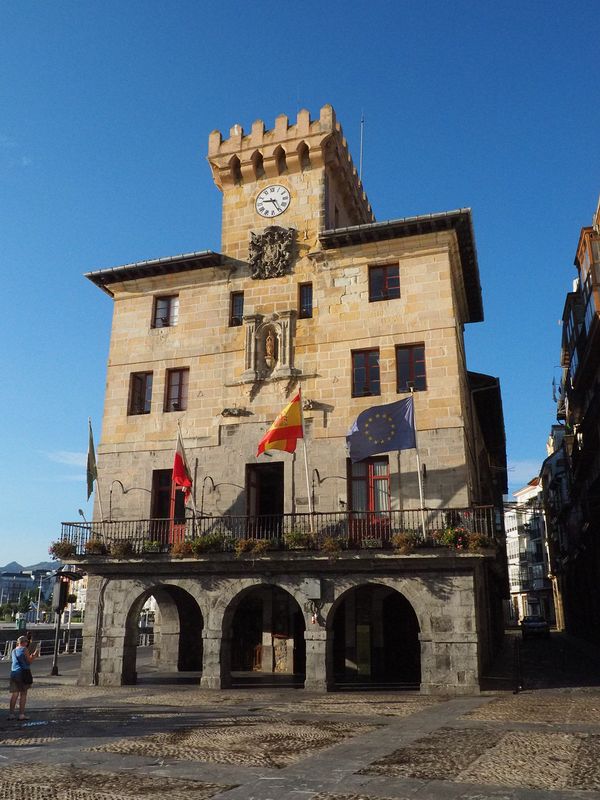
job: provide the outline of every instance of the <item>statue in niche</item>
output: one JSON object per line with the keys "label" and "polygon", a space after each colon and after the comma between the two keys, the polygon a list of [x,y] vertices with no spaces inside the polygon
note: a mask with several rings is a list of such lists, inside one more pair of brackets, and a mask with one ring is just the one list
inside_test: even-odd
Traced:
{"label": "statue in niche", "polygon": [[276,361],[275,356],[275,348],[276,342],[274,334],[272,329],[269,329],[268,333],[265,340],[265,362],[268,368],[272,369]]}

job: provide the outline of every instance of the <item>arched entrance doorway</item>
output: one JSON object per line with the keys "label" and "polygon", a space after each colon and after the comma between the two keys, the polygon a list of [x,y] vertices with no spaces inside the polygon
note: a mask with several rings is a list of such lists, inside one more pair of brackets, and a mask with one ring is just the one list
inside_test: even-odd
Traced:
{"label": "arched entrance doorway", "polygon": [[262,585],[245,590],[234,599],[224,616],[222,655],[224,665],[228,665],[231,687],[252,685],[275,686],[303,686],[305,678],[306,651],[304,615],[297,601],[285,590],[271,585]]}
{"label": "arched entrance doorway", "polygon": [[331,626],[333,677],[333,683],[336,688],[371,687],[394,689],[419,689],[421,678],[419,627],[417,617],[411,605],[405,597],[397,591],[381,584],[368,584],[349,590],[340,598],[334,610]]}
{"label": "arched entrance doorway", "polygon": [[[198,604],[192,595],[177,586],[163,585],[147,589],[133,602],[127,617],[123,668],[124,683],[181,681],[181,673],[187,673],[187,680],[199,681],[202,668],[203,649],[202,644],[203,616]],[[153,610],[149,622],[147,611],[142,614],[142,610],[150,606]],[[144,636],[140,638],[140,623],[145,620]],[[153,597],[153,603],[146,602]]]}

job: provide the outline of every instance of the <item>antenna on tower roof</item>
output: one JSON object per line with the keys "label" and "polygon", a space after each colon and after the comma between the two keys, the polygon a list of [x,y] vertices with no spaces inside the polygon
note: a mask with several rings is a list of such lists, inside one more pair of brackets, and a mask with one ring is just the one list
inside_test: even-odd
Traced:
{"label": "antenna on tower roof", "polygon": [[363,154],[364,130],[364,112],[361,112],[360,129],[360,145],[359,168],[359,178],[362,183]]}

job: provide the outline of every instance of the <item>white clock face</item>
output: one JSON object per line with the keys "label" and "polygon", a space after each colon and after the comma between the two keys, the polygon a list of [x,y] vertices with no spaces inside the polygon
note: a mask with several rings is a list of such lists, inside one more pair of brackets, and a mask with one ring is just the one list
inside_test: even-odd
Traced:
{"label": "white clock face", "polygon": [[288,189],[281,185],[271,185],[262,190],[256,198],[255,207],[258,214],[263,217],[268,218],[279,216],[286,211],[290,203],[291,198]]}

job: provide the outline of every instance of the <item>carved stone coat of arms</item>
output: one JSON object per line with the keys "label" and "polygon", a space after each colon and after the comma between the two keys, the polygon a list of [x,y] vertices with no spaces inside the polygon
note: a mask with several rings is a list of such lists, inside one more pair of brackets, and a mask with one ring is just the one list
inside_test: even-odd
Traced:
{"label": "carved stone coat of arms", "polygon": [[251,233],[249,248],[249,265],[253,279],[264,279],[282,276],[290,270],[293,256],[293,248],[296,230],[292,228],[284,228],[277,226],[269,226],[260,234]]}

